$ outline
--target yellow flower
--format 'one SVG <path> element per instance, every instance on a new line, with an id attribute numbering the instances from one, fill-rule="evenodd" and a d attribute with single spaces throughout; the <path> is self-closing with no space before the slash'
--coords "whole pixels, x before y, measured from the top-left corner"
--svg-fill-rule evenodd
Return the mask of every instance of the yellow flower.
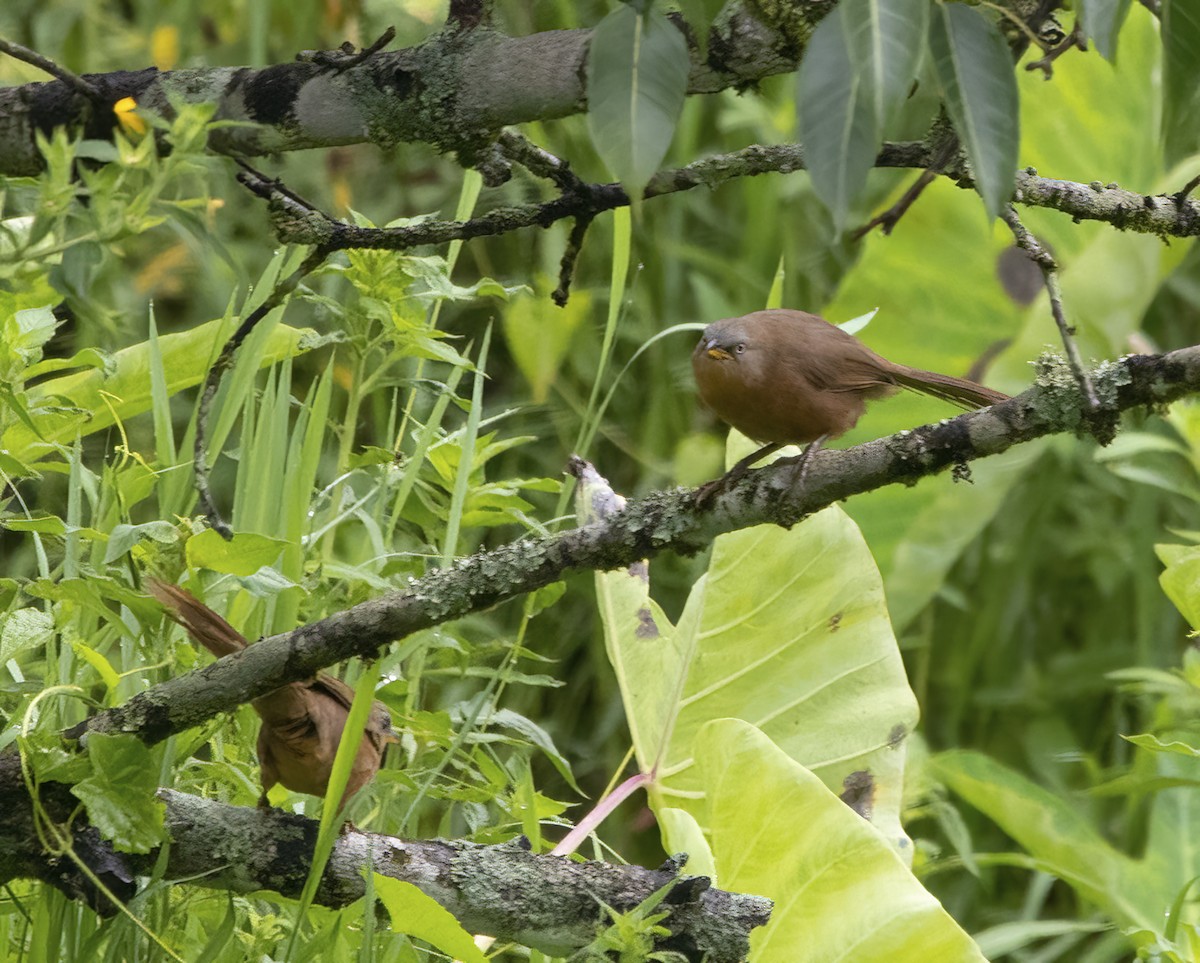
<path id="1" fill-rule="evenodd" d="M 128 133 L 141 136 L 146 133 L 147 127 L 146 122 L 139 116 L 135 112 L 137 104 L 133 97 L 125 97 L 115 103 L 113 109 L 122 128 Z"/>

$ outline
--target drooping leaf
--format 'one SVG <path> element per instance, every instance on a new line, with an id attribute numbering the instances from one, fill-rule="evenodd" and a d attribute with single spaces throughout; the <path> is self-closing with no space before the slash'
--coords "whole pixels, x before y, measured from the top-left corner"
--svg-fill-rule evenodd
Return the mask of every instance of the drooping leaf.
<path id="1" fill-rule="evenodd" d="M 798 75 L 799 130 L 813 187 L 832 214 L 839 231 L 865 186 L 868 172 L 873 166 L 888 125 L 910 91 L 924 52 L 928 20 L 928 4 L 923 0 L 844 0 L 818 25 L 805 50 Z"/>
<path id="2" fill-rule="evenodd" d="M 1200 149 L 1200 3 L 1195 0 L 1164 0 L 1162 7 L 1162 39 L 1164 55 L 1162 91 L 1163 101 L 1162 133 L 1167 165 L 1173 164 Z"/>
<path id="3" fill-rule="evenodd" d="M 1117 49 L 1118 35 L 1131 6 L 1131 0 L 1081 0 L 1081 24 L 1088 37 L 1094 42 L 1099 53 L 1108 61 L 1115 61 Z"/>
<path id="4" fill-rule="evenodd" d="M 88 370 L 45 380 L 25 393 L 36 431 L 22 424 L 10 426 L 0 437 L 0 447 L 24 461 L 47 453 L 54 443 L 63 443 L 108 427 L 117 418 L 124 420 L 151 408 L 150 345 L 144 342 L 112 354 L 110 370 Z M 227 325 L 218 319 L 191 330 L 158 338 L 158 347 L 167 378 L 167 391 L 172 394 L 199 383 L 205 376 L 213 351 L 213 343 Z M 267 336 L 260 363 L 269 364 L 311 349 L 302 339 L 311 331 L 279 324 Z M 59 402 L 69 398 L 70 406 Z"/>
<path id="5" fill-rule="evenodd" d="M 665 156 L 685 99 L 690 63 L 687 44 L 681 31 L 660 14 L 654 13 L 649 3 L 642 13 L 623 2 L 593 29 L 587 65 L 588 121 L 594 147 L 632 198 L 637 199 Z"/>
<path id="6" fill-rule="evenodd" d="M 1019 100 L 1012 59 L 1008 48 L 998 29 L 977 9 L 953 2 L 938 4 L 931 21 L 930 42 L 936 71 L 950 117 L 967 153 L 975 177 L 977 189 L 983 199 L 989 218 L 995 218 L 1011 197 L 1014 189 L 1019 139 Z"/>

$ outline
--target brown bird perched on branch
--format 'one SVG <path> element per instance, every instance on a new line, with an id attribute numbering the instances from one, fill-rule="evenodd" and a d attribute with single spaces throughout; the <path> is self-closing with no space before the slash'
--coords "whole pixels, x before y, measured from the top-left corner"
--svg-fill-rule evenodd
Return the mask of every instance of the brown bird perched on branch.
<path id="1" fill-rule="evenodd" d="M 970 381 L 894 363 L 878 355 L 853 336 L 814 314 L 779 308 L 716 321 L 705 328 L 691 358 L 700 396 L 719 418 L 763 446 L 737 463 L 725 476 L 700 488 L 697 498 L 701 502 L 739 478 L 755 462 L 788 444 L 807 444 L 796 465 L 796 481 L 802 480 L 809 459 L 826 439 L 838 437 L 853 427 L 863 414 L 867 401 L 887 397 L 902 387 L 933 396 L 964 408 L 983 407 L 1007 400 L 1008 396 Z"/>
<path id="2" fill-rule="evenodd" d="M 262 721 L 257 744 L 263 790 L 257 805 L 268 807 L 267 793 L 277 782 L 294 791 L 323 797 L 327 790 L 335 756 L 354 695 L 353 689 L 341 680 L 322 673 L 310 681 L 290 683 L 251 701 Z M 152 579 L 147 582 L 148 591 L 163 604 L 169 617 L 184 627 L 192 638 L 218 658 L 242 651 L 248 641 L 221 616 L 180 587 Z M 340 806 L 340 810 L 357 791 L 372 780 L 380 767 L 386 743 L 397 741 L 388 709 L 377 700 L 372 707 Z"/>

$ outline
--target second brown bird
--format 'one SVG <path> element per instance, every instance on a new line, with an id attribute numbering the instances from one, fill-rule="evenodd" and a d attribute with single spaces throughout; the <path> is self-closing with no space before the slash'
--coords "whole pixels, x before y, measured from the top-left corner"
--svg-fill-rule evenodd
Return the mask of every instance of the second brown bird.
<path id="1" fill-rule="evenodd" d="M 325 796 L 334 760 L 355 691 L 343 681 L 322 673 L 310 681 L 290 683 L 251 702 L 262 721 L 256 747 L 261 771 L 262 793 L 257 804 L 268 807 L 267 793 L 277 782 L 296 792 Z M 222 617 L 183 588 L 155 580 L 148 580 L 147 590 L 164 605 L 169 616 L 185 628 L 193 639 L 217 657 L 236 653 L 247 646 L 247 640 Z M 371 781 L 379 769 L 386 744 L 396 740 L 388 709 L 377 700 L 372 708 L 339 809 L 361 788 Z"/>
<path id="2" fill-rule="evenodd" d="M 1008 396 L 965 379 L 930 372 L 889 361 L 846 332 L 814 314 L 779 308 L 713 322 L 704 330 L 691 358 L 700 396 L 716 416 L 764 446 L 734 466 L 722 481 L 727 485 L 757 460 L 788 444 L 809 444 L 800 465 L 825 439 L 839 437 L 855 425 L 865 410 L 867 401 L 887 397 L 902 387 L 934 396 L 961 407 L 977 408 L 1007 400 Z"/>

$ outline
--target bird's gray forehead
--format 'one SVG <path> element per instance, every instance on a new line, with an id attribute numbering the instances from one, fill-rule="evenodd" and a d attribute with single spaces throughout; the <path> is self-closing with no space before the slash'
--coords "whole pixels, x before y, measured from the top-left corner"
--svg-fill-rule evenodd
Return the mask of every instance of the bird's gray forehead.
<path id="1" fill-rule="evenodd" d="M 725 319 L 709 324 L 702 333 L 702 339 L 707 340 L 714 338 L 725 340 L 736 339 L 742 337 L 742 327 L 737 323 L 737 319 Z"/>

